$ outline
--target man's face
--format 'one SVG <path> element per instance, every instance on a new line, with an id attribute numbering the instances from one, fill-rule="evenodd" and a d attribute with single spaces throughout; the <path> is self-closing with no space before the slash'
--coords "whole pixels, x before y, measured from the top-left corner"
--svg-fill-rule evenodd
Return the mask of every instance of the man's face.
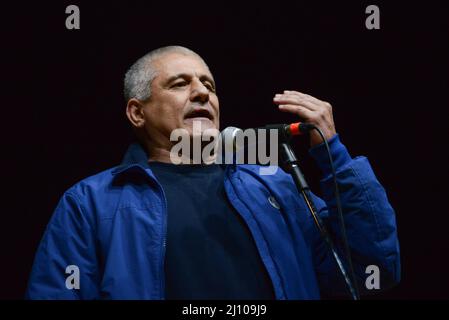
<path id="1" fill-rule="evenodd" d="M 161 56 L 153 61 L 153 65 L 157 71 L 157 75 L 151 83 L 151 98 L 145 104 L 143 109 L 145 118 L 145 129 L 150 139 L 158 139 L 169 138 L 171 133 L 174 129 L 181 128 L 186 129 L 192 136 L 193 122 L 198 121 L 201 125 L 201 131 L 212 128 L 219 129 L 219 103 L 218 98 L 215 92 L 215 83 L 209 70 L 202 60 L 195 56 L 176 53 L 169 53 Z"/>

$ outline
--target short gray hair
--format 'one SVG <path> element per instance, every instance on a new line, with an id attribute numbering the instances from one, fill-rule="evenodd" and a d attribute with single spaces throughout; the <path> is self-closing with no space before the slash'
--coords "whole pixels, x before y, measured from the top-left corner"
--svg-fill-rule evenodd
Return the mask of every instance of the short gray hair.
<path id="1" fill-rule="evenodd" d="M 154 50 L 139 58 L 128 70 L 125 75 L 124 82 L 124 95 L 126 102 L 133 98 L 137 99 L 141 101 L 145 101 L 151 97 L 151 83 L 157 75 L 157 71 L 152 65 L 152 61 L 156 58 L 166 53 L 171 53 L 171 52 L 197 56 L 199 58 L 204 62 L 204 60 L 195 52 L 185 47 L 179 46 L 166 46 Z"/>

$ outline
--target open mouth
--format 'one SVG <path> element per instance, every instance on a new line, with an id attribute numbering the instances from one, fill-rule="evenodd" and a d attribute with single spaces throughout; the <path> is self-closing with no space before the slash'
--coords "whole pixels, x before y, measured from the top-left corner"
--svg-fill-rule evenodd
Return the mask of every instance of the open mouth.
<path id="1" fill-rule="evenodd" d="M 194 109 L 185 116 L 185 119 L 197 119 L 199 120 L 204 119 L 208 119 L 212 121 L 213 121 L 213 117 L 211 113 L 206 109 Z"/>

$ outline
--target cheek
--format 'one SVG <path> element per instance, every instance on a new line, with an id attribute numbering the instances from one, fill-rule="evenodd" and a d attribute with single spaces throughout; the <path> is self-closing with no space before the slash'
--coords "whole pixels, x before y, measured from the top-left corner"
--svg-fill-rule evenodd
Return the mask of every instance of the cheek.
<path id="1" fill-rule="evenodd" d="M 164 124 L 164 126 L 170 128 L 168 129 L 172 130 L 176 128 L 179 127 L 179 122 L 181 118 L 180 113 L 178 109 L 171 105 L 167 105 L 164 109 L 159 111 L 161 112 L 156 115 L 156 118 L 157 116 L 159 122 Z"/>
<path id="2" fill-rule="evenodd" d="M 214 122 L 215 122 L 217 129 L 219 129 L 220 125 L 220 111 L 219 106 L 217 101 L 216 110 L 216 117 Z"/>
<path id="3" fill-rule="evenodd" d="M 212 105 L 217 115 L 219 115 L 219 109 L 220 111 L 219 105 L 219 101 L 217 96 L 215 95 L 214 94 L 211 98 Z"/>
<path id="4" fill-rule="evenodd" d="M 182 128 L 183 126 L 184 103 L 180 101 L 173 101 L 173 99 L 170 103 L 166 103 L 163 108 L 157 116 L 159 120 L 163 125 L 165 130 L 167 130 L 167 133 L 171 133 L 171 131 L 178 128 Z"/>
<path id="5" fill-rule="evenodd" d="M 159 131 L 161 130 L 164 131 L 174 126 L 175 124 L 175 113 L 172 107 L 170 107 L 170 104 L 162 103 L 155 104 L 153 105 L 145 111 L 146 125 L 149 130 L 155 129 Z"/>
<path id="6" fill-rule="evenodd" d="M 183 99 L 180 99 L 180 97 L 172 96 L 165 96 L 163 100 L 164 102 L 160 104 L 160 108 L 158 108 L 157 113 L 157 114 L 161 119 L 164 118 L 168 120 L 169 119 L 173 119 L 180 118 L 180 114 L 182 116 L 185 103 Z"/>
<path id="7" fill-rule="evenodd" d="M 167 93 L 159 94 L 154 96 L 153 104 L 151 110 L 149 110 L 152 124 L 160 131 L 163 131 L 164 133 L 168 133 L 177 128 L 183 127 L 183 119 L 184 109 L 188 101 L 188 96 L 179 92 L 175 94 L 173 93 Z"/>
<path id="8" fill-rule="evenodd" d="M 172 115 L 176 115 L 183 114 L 185 105 L 188 101 L 188 98 L 185 98 L 184 95 L 179 94 L 177 95 L 172 94 L 174 95 L 169 95 L 165 97 L 164 102 L 164 113 Z"/>

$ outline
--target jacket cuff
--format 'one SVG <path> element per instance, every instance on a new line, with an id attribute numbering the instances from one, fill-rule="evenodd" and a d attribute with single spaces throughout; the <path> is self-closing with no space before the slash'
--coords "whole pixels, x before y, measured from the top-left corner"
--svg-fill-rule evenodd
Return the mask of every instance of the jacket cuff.
<path id="1" fill-rule="evenodd" d="M 352 159 L 347 149 L 341 142 L 337 133 L 332 138 L 328 140 L 330 151 L 333 161 L 336 172 L 337 172 L 349 163 Z M 321 170 L 325 178 L 331 175 L 332 172 L 325 145 L 324 142 L 309 149 L 309 153 L 316 162 L 318 166 Z"/>

